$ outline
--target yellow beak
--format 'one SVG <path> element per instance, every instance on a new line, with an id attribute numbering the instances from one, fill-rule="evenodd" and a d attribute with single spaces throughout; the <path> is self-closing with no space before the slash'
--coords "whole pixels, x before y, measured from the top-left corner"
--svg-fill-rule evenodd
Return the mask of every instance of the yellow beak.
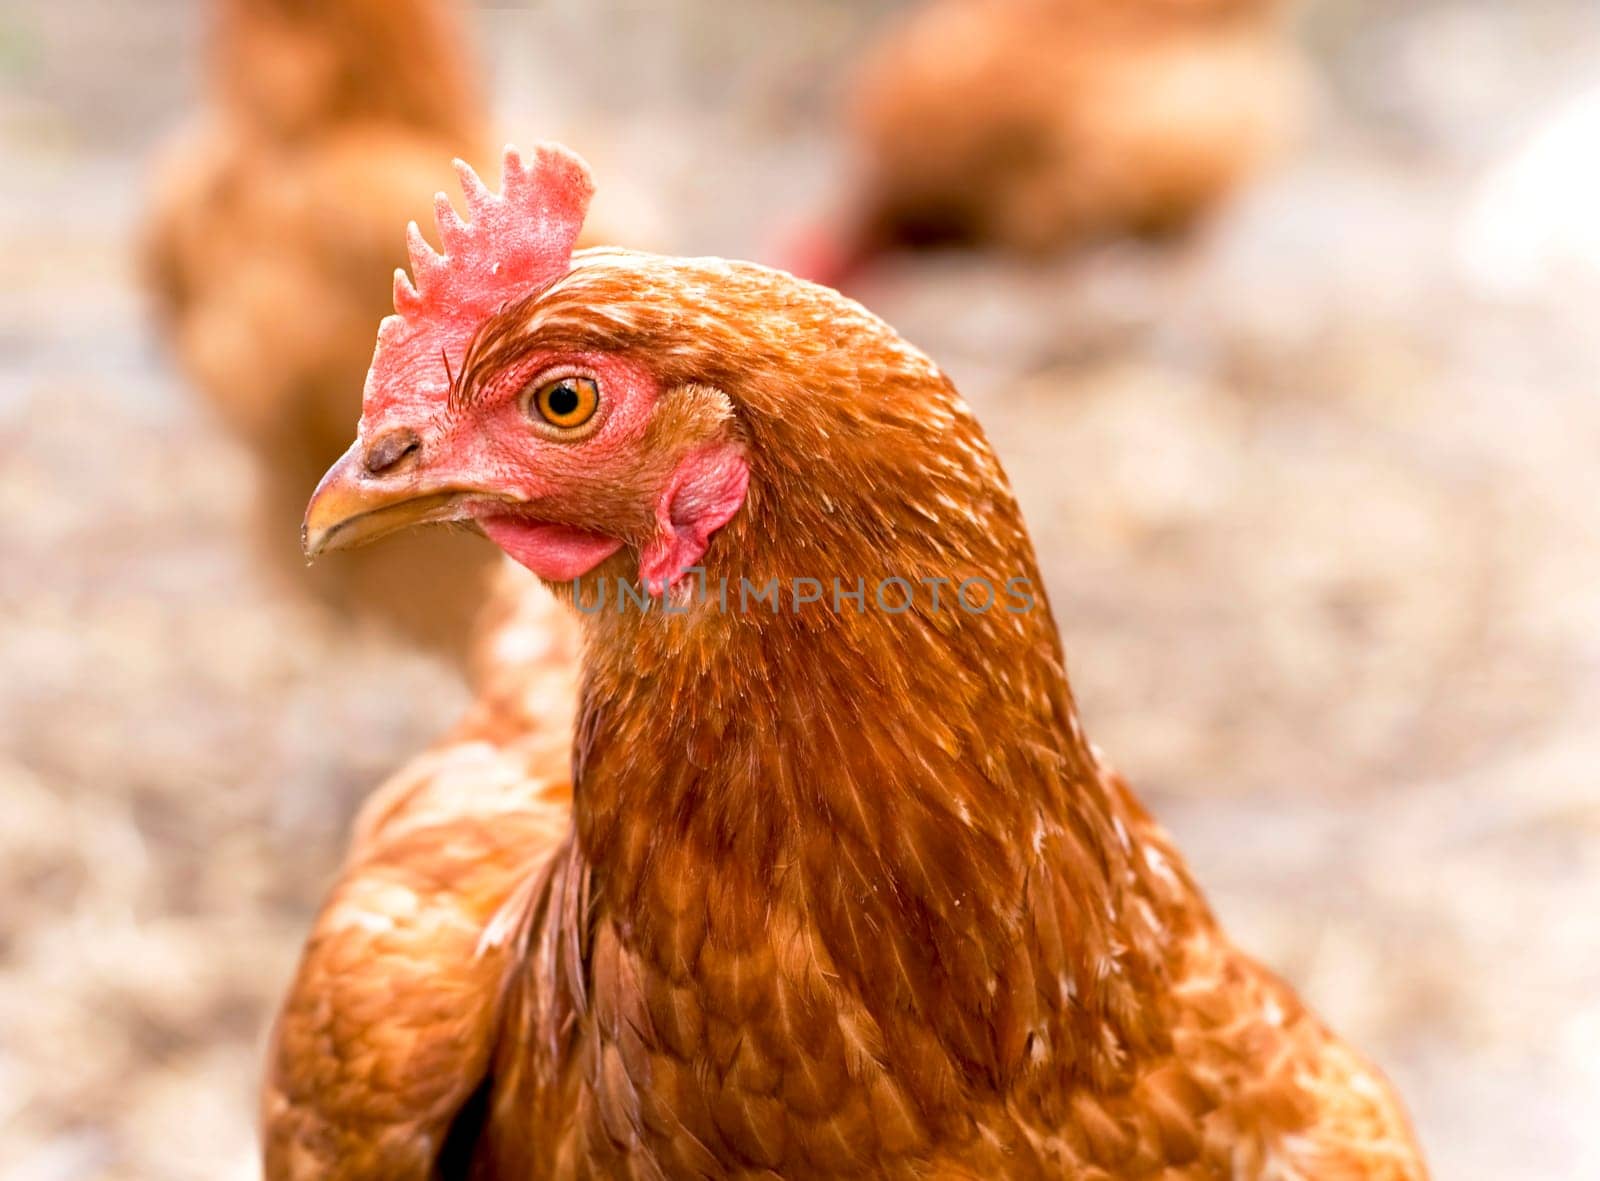
<path id="1" fill-rule="evenodd" d="M 376 478 L 366 472 L 363 448 L 358 441 L 323 475 L 308 505 L 302 527 L 302 548 L 308 559 L 328 551 L 362 545 L 406 527 L 460 518 L 460 500 L 469 491 L 458 487 L 429 487 L 414 479 Z"/>

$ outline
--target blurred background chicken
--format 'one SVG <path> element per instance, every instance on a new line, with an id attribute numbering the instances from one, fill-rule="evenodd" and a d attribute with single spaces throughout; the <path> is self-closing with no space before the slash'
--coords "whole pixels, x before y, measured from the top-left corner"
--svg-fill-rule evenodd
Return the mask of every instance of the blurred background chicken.
<path id="1" fill-rule="evenodd" d="M 795 269 L 827 282 L 841 280 L 879 251 L 935 245 L 973 245 L 1038 254 L 1108 236 L 1162 234 L 1187 226 L 1227 197 L 1285 142 L 1295 125 L 1301 101 L 1300 61 L 1282 29 L 1281 0 L 934 0 L 891 27 L 861 66 L 848 112 L 857 169 L 852 189 L 839 200 L 836 223 L 809 232 L 794 245 Z"/>
<path id="2" fill-rule="evenodd" d="M 144 269 L 183 372 L 259 457 L 261 545 L 276 570 L 344 609 L 381 621 L 431 645 L 458 651 L 494 556 L 479 540 L 461 535 L 421 536 L 352 563 L 306 570 L 299 556 L 298 529 L 303 500 L 322 470 L 342 450 L 358 411 L 374 325 L 389 309 L 393 270 L 406 261 L 402 228 L 411 219 L 428 223 L 432 193 L 452 185 L 451 157 L 480 158 L 488 133 L 488 118 L 465 30 L 451 0 L 218 0 L 211 36 L 210 105 L 195 127 L 162 157 L 144 245 Z"/>

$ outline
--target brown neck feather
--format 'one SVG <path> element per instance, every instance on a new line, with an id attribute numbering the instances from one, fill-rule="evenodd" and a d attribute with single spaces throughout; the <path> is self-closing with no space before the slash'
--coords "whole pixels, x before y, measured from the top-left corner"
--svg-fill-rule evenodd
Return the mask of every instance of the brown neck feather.
<path id="1" fill-rule="evenodd" d="M 735 945 L 765 928 L 773 898 L 793 902 L 836 971 L 868 1005 L 915 1011 L 959 1061 L 998 1080 L 1017 1070 L 1045 1011 L 1065 1010 L 1137 1025 L 1140 995 L 1159 968 L 1153 945 L 1126 947 L 1134 894 L 1149 894 L 1135 805 L 1100 773 L 1077 724 L 1056 631 L 1015 501 L 981 431 L 944 377 L 900 344 L 866 384 L 856 363 L 844 374 L 802 363 L 805 388 L 774 389 L 785 377 L 719 375 L 742 413 L 753 478 L 744 511 L 714 539 L 706 558 L 707 599 L 675 617 L 617 602 L 615 577 L 628 573 L 625 553 L 601 568 L 606 597 L 596 610 L 597 581 L 587 584 L 585 682 L 575 757 L 577 830 L 601 899 L 629 935 L 671 964 L 686 899 L 694 896 Z M 914 609 L 894 614 L 876 602 L 880 582 L 901 577 L 914 588 Z M 994 589 L 989 611 L 970 609 L 955 599 L 957 583 L 976 577 Z M 793 579 L 817 579 L 824 601 L 796 604 Z M 740 595 L 775 578 L 780 608 Z M 835 577 L 848 592 L 865 582 L 865 609 L 833 597 Z M 1104 1041 L 1114 1062 L 1137 1035 L 1121 1028 Z M 946 578 L 937 610 L 925 579 Z M 1025 586 L 1032 603 L 1025 611 L 1007 586 Z M 884 601 L 898 608 L 904 592 L 893 587 Z"/>

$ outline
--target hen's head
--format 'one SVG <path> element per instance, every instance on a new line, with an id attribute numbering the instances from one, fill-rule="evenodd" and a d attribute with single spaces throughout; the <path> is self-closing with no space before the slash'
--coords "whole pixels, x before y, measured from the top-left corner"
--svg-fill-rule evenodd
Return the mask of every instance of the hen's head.
<path id="1" fill-rule="evenodd" d="M 869 313 L 833 292 L 762 267 L 716 259 L 673 259 L 617 250 L 572 251 L 593 186 L 583 163 L 562 148 L 545 145 L 526 160 L 507 150 L 502 193 L 490 192 L 462 165 L 468 221 L 438 197 L 441 256 L 411 227 L 412 276 L 396 275 L 395 312 L 380 328 L 356 442 L 324 479 L 307 510 L 304 538 L 308 554 L 361 542 L 406 525 L 437 521 L 473 524 L 540 577 L 564 583 L 603 565 L 660 593 L 706 558 L 714 534 L 730 525 L 721 551 L 739 555 L 732 575 L 812 574 L 812 565 L 854 574 L 863 562 L 882 569 L 896 541 L 923 536 L 926 561 L 963 550 L 958 533 L 1016 542 L 1022 535 L 1001 475 L 971 416 L 933 365 Z"/>
<path id="2" fill-rule="evenodd" d="M 485 117 L 464 31 L 454 7 L 431 0 L 220 0 L 207 8 L 215 10 L 213 77 L 229 117 L 254 132 L 293 139 L 326 129 L 329 123 L 343 121 L 380 122 L 447 136 L 458 143 L 476 141 Z"/>

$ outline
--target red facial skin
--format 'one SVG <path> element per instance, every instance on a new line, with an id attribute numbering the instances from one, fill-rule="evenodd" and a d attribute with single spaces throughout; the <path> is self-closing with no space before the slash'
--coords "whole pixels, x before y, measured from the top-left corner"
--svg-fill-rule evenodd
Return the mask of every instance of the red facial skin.
<path id="1" fill-rule="evenodd" d="M 694 448 L 667 464 L 648 442 L 650 420 L 663 395 L 658 381 L 643 365 L 631 359 L 596 353 L 539 353 L 489 380 L 464 402 L 437 394 L 436 410 L 419 425 L 415 397 L 390 413 L 370 407 L 361 435 L 369 444 L 392 429 L 407 428 L 421 436 L 418 467 L 430 483 L 486 494 L 462 499 L 461 511 L 510 556 L 542 578 L 560 583 L 582 576 L 628 544 L 639 550 L 639 574 L 651 593 L 662 594 L 700 560 L 711 537 L 743 504 L 749 472 L 737 445 L 716 444 Z M 579 427 L 564 430 L 545 422 L 531 404 L 533 390 L 564 376 L 588 376 L 598 382 L 599 402 L 593 418 Z"/>
<path id="2" fill-rule="evenodd" d="M 650 593 L 660 595 L 682 578 L 682 572 L 698 564 L 713 533 L 735 515 L 743 503 L 749 480 L 748 465 L 736 446 L 712 445 L 690 453 L 680 462 L 655 502 L 656 537 L 641 549 L 639 573 Z"/>

